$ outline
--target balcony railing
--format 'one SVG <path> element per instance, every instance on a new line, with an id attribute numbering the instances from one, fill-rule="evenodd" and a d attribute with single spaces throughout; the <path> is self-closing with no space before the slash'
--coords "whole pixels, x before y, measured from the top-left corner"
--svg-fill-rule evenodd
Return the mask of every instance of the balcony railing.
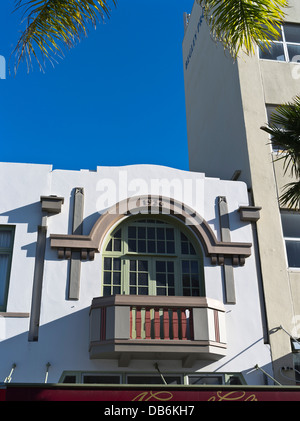
<path id="1" fill-rule="evenodd" d="M 190 366 L 198 359 L 205 359 L 216 360 L 226 355 L 225 310 L 223 304 L 215 300 L 199 297 L 136 296 L 128 295 L 117 295 L 106 297 L 94 298 L 90 310 L 90 358 L 119 359 L 119 366 L 127 366 L 131 359 L 181 359 L 184 367 Z"/>

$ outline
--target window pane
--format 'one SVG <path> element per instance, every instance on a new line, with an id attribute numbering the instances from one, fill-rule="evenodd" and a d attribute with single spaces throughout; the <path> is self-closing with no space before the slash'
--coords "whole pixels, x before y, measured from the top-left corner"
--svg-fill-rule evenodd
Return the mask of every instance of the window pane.
<path id="1" fill-rule="evenodd" d="M 145 253 L 146 251 L 146 241 L 144 240 L 139 240 L 138 243 L 138 252 L 141 253 Z"/>
<path id="2" fill-rule="evenodd" d="M 292 62 L 300 62 L 300 45 L 295 45 L 289 44 L 287 45 L 289 56 L 289 60 Z"/>
<path id="3" fill-rule="evenodd" d="M 173 288 L 169 288 L 168 291 L 168 295 L 171 296 L 175 296 L 175 289 Z"/>
<path id="4" fill-rule="evenodd" d="M 189 376 L 189 384 L 198 384 L 217 385 L 221 385 L 222 383 L 222 376 Z"/>
<path id="5" fill-rule="evenodd" d="M 148 283 L 148 274 L 146 273 L 139 273 L 138 276 L 138 284 L 141 285 L 146 285 L 147 287 Z"/>
<path id="6" fill-rule="evenodd" d="M 190 254 L 195 255 L 196 253 L 194 248 L 192 244 L 190 242 Z"/>
<path id="7" fill-rule="evenodd" d="M 120 272 L 116 272 L 114 273 L 113 274 L 113 284 L 116 285 L 121 285 L 121 274 Z"/>
<path id="8" fill-rule="evenodd" d="M 166 270 L 166 262 L 164 261 L 157 261 L 156 264 L 156 271 L 159 272 L 165 272 Z"/>
<path id="9" fill-rule="evenodd" d="M 154 253 L 156 252 L 155 245 L 155 241 L 151 241 L 153 240 L 147 242 L 148 252 L 149 253 Z"/>
<path id="10" fill-rule="evenodd" d="M 164 255 L 165 251 L 165 242 L 163 241 L 158 241 L 157 244 L 157 253 L 163 253 Z"/>
<path id="11" fill-rule="evenodd" d="M 146 271 L 147 273 L 148 269 L 148 262 L 144 260 L 139 260 L 138 263 L 138 270 L 141 271 Z"/>
<path id="12" fill-rule="evenodd" d="M 171 228 L 167 228 L 166 231 L 166 236 L 167 240 L 174 240 L 174 229 Z"/>
<path id="13" fill-rule="evenodd" d="M 165 230 L 162 228 L 157 228 L 157 239 L 162 240 L 166 239 L 165 238 Z"/>
<path id="14" fill-rule="evenodd" d="M 162 380 L 161 376 L 139 376 L 131 375 L 127 377 L 127 383 L 130 384 L 164 384 L 163 380 Z M 181 384 L 181 378 L 176 376 L 164 376 L 165 381 L 169 384 Z"/>
<path id="15" fill-rule="evenodd" d="M 0 248 L 10 248 L 11 246 L 12 233 L 10 231 L 4 230 L 0 230 Z"/>
<path id="16" fill-rule="evenodd" d="M 158 273 L 160 274 L 157 274 L 156 278 L 156 282 L 158 287 L 166 286 L 166 275 L 164 274 Z"/>
<path id="17" fill-rule="evenodd" d="M 155 239 L 155 228 L 151 227 L 149 228 L 147 228 L 147 233 L 148 239 Z"/>
<path id="18" fill-rule="evenodd" d="M 139 227 L 138 230 L 138 238 L 143 239 L 147 238 L 146 237 L 146 228 L 142 227 Z"/>
<path id="19" fill-rule="evenodd" d="M 109 284 L 111 283 L 111 272 L 104 272 L 104 284 L 108 285 Z"/>
<path id="20" fill-rule="evenodd" d="M 187 242 L 182 242 L 181 245 L 181 253 L 183 254 L 187 254 L 189 253 L 188 244 Z"/>
<path id="21" fill-rule="evenodd" d="M 9 255 L 0 255 L 0 306 L 3 306 L 5 303 L 5 299 L 6 285 L 8 272 L 9 260 Z"/>
<path id="22" fill-rule="evenodd" d="M 167 244 L 167 253 L 172 254 L 176 253 L 175 252 L 175 246 L 174 242 L 168 241 Z"/>
<path id="23" fill-rule="evenodd" d="M 132 273 L 131 271 L 130 276 L 130 285 L 132 286 L 136 286 L 136 273 Z"/>
<path id="24" fill-rule="evenodd" d="M 185 260 L 183 261 L 182 262 L 182 273 L 188 273 L 190 272 L 190 268 L 189 261 Z"/>
<path id="25" fill-rule="evenodd" d="M 120 384 L 120 376 L 106 375 L 84 375 L 83 379 L 83 383 L 88 384 Z"/>
<path id="26" fill-rule="evenodd" d="M 282 30 L 280 26 L 279 29 L 276 25 L 272 27 L 275 29 L 278 34 L 276 35 L 274 35 L 270 34 L 268 29 L 264 24 L 263 26 L 265 30 L 265 34 L 264 38 L 276 41 L 281 41 L 283 40 L 282 35 Z"/>
<path id="27" fill-rule="evenodd" d="M 104 270 L 111 270 L 112 264 L 112 259 L 110 258 L 105 257 L 104 260 Z"/>
<path id="28" fill-rule="evenodd" d="M 109 286 L 104 286 L 103 290 L 103 294 L 104 296 L 108 296 L 111 295 L 111 287 Z"/>
<path id="29" fill-rule="evenodd" d="M 174 274 L 169 274 L 168 277 L 168 285 L 173 287 L 174 285 Z"/>
<path id="30" fill-rule="evenodd" d="M 121 240 L 119 239 L 114 239 L 114 251 L 121 251 Z"/>
<path id="31" fill-rule="evenodd" d="M 131 238 L 136 238 L 136 227 L 128 227 L 128 237 Z"/>
<path id="32" fill-rule="evenodd" d="M 121 238 L 121 229 L 120 229 L 114 234 L 114 238 L 122 239 Z"/>
<path id="33" fill-rule="evenodd" d="M 172 261 L 168 261 L 167 264 L 167 268 L 168 272 L 174 272 L 174 262 Z"/>
<path id="34" fill-rule="evenodd" d="M 284 26 L 284 30 L 285 38 L 286 42 L 300 43 L 300 25 L 296 24 L 285 24 Z"/>
<path id="35" fill-rule="evenodd" d="M 148 288 L 146 287 L 138 287 L 138 295 L 148 295 Z"/>
<path id="36" fill-rule="evenodd" d="M 113 295 L 120 294 L 121 293 L 121 289 L 120 286 L 114 286 L 113 289 Z"/>
<path id="37" fill-rule="evenodd" d="M 262 59 L 274 60 L 279 61 L 285 61 L 285 57 L 284 53 L 283 44 L 281 43 L 272 43 L 268 50 L 267 46 L 263 51 L 260 47 L 259 52 L 259 57 Z"/>
<path id="38" fill-rule="evenodd" d="M 300 213 L 288 212 L 284 212 L 282 213 L 281 214 L 282 224 L 284 237 L 300 238 Z"/>
<path id="39" fill-rule="evenodd" d="M 63 380 L 63 383 L 75 384 L 76 382 L 76 375 L 66 375 Z"/>
<path id="40" fill-rule="evenodd" d="M 121 259 L 117 258 L 114 258 L 113 261 L 113 270 L 116 271 L 120 271 L 121 269 Z"/>
<path id="41" fill-rule="evenodd" d="M 129 252 L 136 252 L 136 240 L 128 240 L 128 248 Z"/>
<path id="42" fill-rule="evenodd" d="M 196 261 L 191 261 L 191 273 L 196 274 L 198 273 L 198 262 Z"/>
<path id="43" fill-rule="evenodd" d="M 286 240 L 286 248 L 287 252 L 288 262 L 289 267 L 300 267 L 300 241 L 290 241 Z"/>

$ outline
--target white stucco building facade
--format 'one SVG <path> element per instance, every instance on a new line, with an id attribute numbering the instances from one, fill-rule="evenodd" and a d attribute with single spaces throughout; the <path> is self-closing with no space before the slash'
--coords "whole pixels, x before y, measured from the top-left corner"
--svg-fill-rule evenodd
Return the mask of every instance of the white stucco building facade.
<path id="1" fill-rule="evenodd" d="M 244 182 L 207 177 L 202 172 L 187 172 L 159 166 L 139 165 L 124 167 L 99 167 L 94 171 L 85 170 L 75 171 L 53 170 L 50 165 L 0 163 L 0 222 L 2 267 L 1 274 L 0 350 L 1 354 L 0 379 L 14 383 L 82 383 L 86 382 L 128 384 L 138 382 L 162 382 L 160 373 L 168 383 L 187 384 L 223 384 L 233 382 L 255 385 L 273 384 L 263 371 L 273 376 L 269 345 L 265 343 L 265 324 L 261 285 L 257 272 L 256 247 L 252 226 L 259 217 L 259 208 L 249 207 L 247 187 Z"/>

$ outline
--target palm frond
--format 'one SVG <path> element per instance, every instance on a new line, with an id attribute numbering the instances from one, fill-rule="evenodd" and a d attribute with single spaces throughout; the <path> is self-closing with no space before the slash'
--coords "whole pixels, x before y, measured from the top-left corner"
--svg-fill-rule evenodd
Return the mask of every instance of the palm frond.
<path id="1" fill-rule="evenodd" d="M 16 10 L 23 9 L 23 17 L 26 23 L 26 27 L 19 40 L 14 51 L 15 55 L 15 69 L 17 69 L 21 61 L 25 59 L 28 69 L 31 65 L 32 57 L 35 57 L 42 69 L 43 66 L 41 61 L 46 59 L 52 60 L 56 54 L 63 54 L 63 47 L 71 48 L 87 33 L 89 23 L 95 26 L 97 21 L 102 21 L 110 16 L 109 0 L 16 0 Z M 116 5 L 116 0 L 111 0 L 114 5 Z"/>
<path id="2" fill-rule="evenodd" d="M 265 126 L 260 128 L 271 135 L 271 142 L 280 151 L 277 160 L 283 160 L 284 175 L 289 171 L 291 176 L 300 179 L 300 96 L 296 96 L 293 101 L 276 107 L 270 118 L 270 122 Z M 284 193 L 280 196 L 279 200 L 281 205 L 286 205 L 291 208 L 300 208 L 300 181 L 296 181 L 285 185 L 283 189 Z"/>
<path id="3" fill-rule="evenodd" d="M 284 174 L 289 170 L 293 176 L 300 178 L 300 96 L 296 96 L 293 101 L 278 106 L 272 114 L 269 122 L 267 126 L 260 128 L 271 135 L 272 143 L 280 151 L 278 159 L 282 159 L 283 161 Z"/>
<path id="4" fill-rule="evenodd" d="M 211 29 L 213 37 L 218 41 L 222 42 L 225 48 L 229 50 L 232 56 L 236 57 L 239 51 L 242 50 L 249 54 L 254 53 L 255 44 L 261 44 L 263 39 L 263 45 L 269 47 L 271 42 L 270 39 L 279 38 L 279 29 L 285 15 L 284 9 L 287 5 L 287 0 L 258 0 L 254 1 L 250 0 L 197 0 L 198 4 L 203 8 L 205 18 Z"/>
<path id="5" fill-rule="evenodd" d="M 285 206 L 292 209 L 299 210 L 300 208 L 300 181 L 296 181 L 298 182 L 289 183 L 283 187 L 284 192 L 280 197 L 279 199 L 280 205 Z"/>

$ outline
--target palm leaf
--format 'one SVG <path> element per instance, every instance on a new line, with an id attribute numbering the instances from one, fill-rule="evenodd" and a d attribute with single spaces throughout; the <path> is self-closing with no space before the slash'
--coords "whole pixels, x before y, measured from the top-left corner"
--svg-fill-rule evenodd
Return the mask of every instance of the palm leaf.
<path id="1" fill-rule="evenodd" d="M 298 179 L 300 178 L 300 96 L 296 96 L 293 101 L 281 105 L 277 107 L 270 117 L 270 121 L 267 126 L 260 128 L 271 135 L 271 142 L 280 151 L 277 160 L 283 160 L 284 175 L 289 171 L 292 176 Z M 280 203 L 292 207 L 299 207 L 300 201 L 300 181 L 287 184 L 284 188 L 285 192 L 280 197 Z"/>
<path id="2" fill-rule="evenodd" d="M 81 38 L 87 34 L 87 29 L 89 24 L 95 25 L 98 20 L 103 20 L 109 17 L 110 11 L 108 4 L 108 0 L 16 0 L 16 10 L 23 9 L 23 16 L 26 23 L 26 27 L 19 40 L 14 51 L 16 57 L 15 66 L 16 70 L 22 60 L 26 60 L 28 69 L 31 65 L 32 56 L 36 58 L 41 68 L 43 67 L 41 60 L 45 61 L 45 58 L 52 60 L 56 54 L 63 54 L 63 47 L 72 48 Z M 111 0 L 114 5 L 116 5 L 116 0 Z"/>
<path id="3" fill-rule="evenodd" d="M 225 48 L 229 50 L 232 56 L 236 57 L 239 51 L 242 50 L 249 54 L 254 53 L 255 43 L 267 48 L 271 45 L 270 39 L 279 38 L 279 28 L 285 15 L 283 10 L 287 5 L 287 0 L 258 0 L 254 1 L 250 0 L 197 0 L 198 4 L 203 8 L 205 18 L 211 29 L 213 37 L 218 41 L 222 42 Z"/>
<path id="4" fill-rule="evenodd" d="M 279 200 L 281 205 L 284 206 L 288 206 L 289 208 L 299 210 L 300 208 L 300 181 L 295 182 L 286 184 L 283 188 L 284 192 L 280 197 Z"/>

